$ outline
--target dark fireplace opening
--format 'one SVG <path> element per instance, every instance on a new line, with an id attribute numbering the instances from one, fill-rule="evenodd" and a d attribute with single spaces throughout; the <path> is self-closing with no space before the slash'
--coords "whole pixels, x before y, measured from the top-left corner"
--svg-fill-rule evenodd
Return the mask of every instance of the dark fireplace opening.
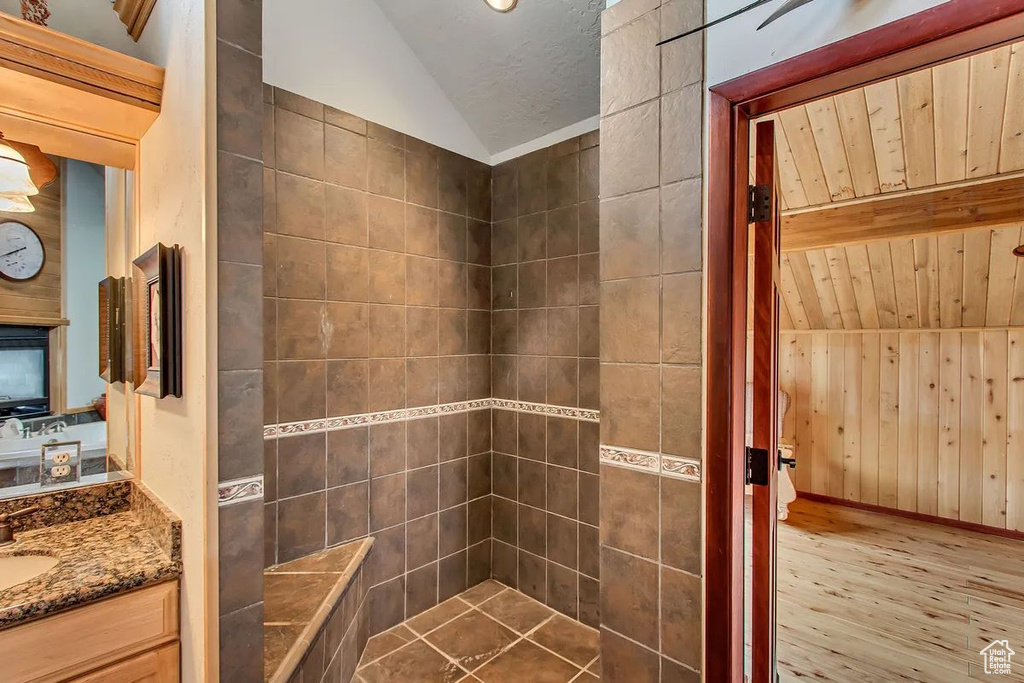
<path id="1" fill-rule="evenodd" d="M 48 327 L 36 326 L 0 325 L 0 420 L 11 417 L 26 418 L 50 415 L 50 331 Z"/>

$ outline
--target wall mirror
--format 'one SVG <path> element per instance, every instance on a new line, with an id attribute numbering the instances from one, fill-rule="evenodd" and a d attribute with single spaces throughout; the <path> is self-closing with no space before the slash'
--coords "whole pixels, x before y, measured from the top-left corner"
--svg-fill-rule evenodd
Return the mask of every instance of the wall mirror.
<path id="1" fill-rule="evenodd" d="M 136 472 L 135 411 L 131 385 L 123 370 L 127 314 L 124 279 L 131 275 L 134 172 L 43 152 L 29 139 L 6 138 L 0 142 L 0 181 L 13 182 L 5 175 L 2 158 L 9 148 L 21 151 L 31 174 L 24 201 L 0 187 L 0 498 L 120 479 Z"/>

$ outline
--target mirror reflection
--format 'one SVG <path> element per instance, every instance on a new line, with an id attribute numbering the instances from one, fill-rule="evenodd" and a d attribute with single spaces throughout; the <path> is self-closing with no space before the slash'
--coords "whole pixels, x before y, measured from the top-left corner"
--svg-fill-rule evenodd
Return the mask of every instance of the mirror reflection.
<path id="1" fill-rule="evenodd" d="M 0 498 L 124 478 L 134 469 L 131 440 L 130 387 L 122 382 L 108 383 L 111 325 L 125 313 L 118 298 L 115 311 L 101 281 L 127 275 L 127 230 L 130 222 L 131 172 L 44 154 L 29 142 L 0 139 L 0 199 L 0 257 Z"/>

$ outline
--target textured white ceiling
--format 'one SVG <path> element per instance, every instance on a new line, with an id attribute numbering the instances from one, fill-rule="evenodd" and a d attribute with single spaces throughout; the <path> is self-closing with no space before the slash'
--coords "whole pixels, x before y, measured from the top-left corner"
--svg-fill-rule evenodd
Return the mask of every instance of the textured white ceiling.
<path id="1" fill-rule="evenodd" d="M 494 155 L 593 116 L 599 113 L 600 65 L 600 15 L 606 0 L 520 0 L 517 9 L 505 15 L 489 9 L 483 0 L 375 0 L 484 145 Z"/>

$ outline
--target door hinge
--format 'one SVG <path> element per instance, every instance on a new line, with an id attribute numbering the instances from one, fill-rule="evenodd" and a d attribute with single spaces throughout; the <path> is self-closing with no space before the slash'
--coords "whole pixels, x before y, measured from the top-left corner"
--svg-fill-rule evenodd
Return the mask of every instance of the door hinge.
<path id="1" fill-rule="evenodd" d="M 772 189 L 771 185 L 749 185 L 748 212 L 748 223 L 758 223 L 771 221 L 772 215 Z"/>
<path id="2" fill-rule="evenodd" d="M 768 486 L 770 479 L 770 460 L 768 450 L 759 448 L 747 447 L 745 451 L 745 483 L 757 486 Z"/>

